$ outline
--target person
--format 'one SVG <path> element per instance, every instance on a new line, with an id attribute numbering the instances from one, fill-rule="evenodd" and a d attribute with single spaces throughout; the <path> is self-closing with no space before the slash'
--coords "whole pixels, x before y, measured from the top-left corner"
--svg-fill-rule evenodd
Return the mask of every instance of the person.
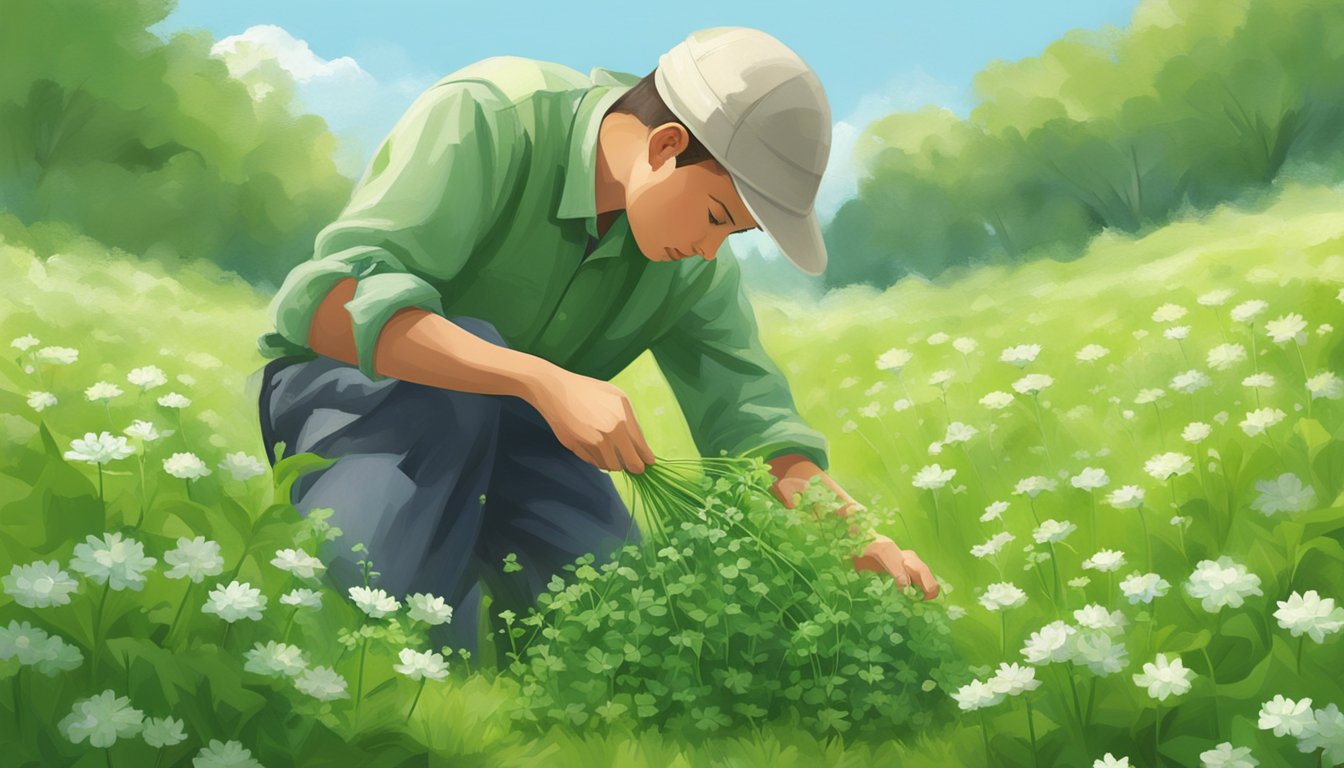
<path id="1" fill-rule="evenodd" d="M 758 456 L 771 466 L 774 496 L 789 507 L 814 475 L 843 499 L 842 515 L 860 506 L 828 474 L 828 441 L 798 415 L 787 381 L 763 349 L 728 236 L 762 229 L 805 274 L 820 275 L 828 259 L 812 204 L 830 151 L 830 110 L 817 76 L 794 52 L 766 33 L 741 26 L 698 30 L 659 58 L 657 67 L 643 78 L 597 67 L 586 78 L 566 66 L 515 56 L 493 56 L 447 75 L 418 97 L 377 149 L 342 213 L 316 236 L 313 258 L 293 267 L 269 306 L 275 330 L 258 339 L 265 364 L 258 403 L 263 438 L 270 463 L 302 451 L 337 459 L 294 483 L 291 500 L 300 513 L 328 507 L 343 536 L 321 551 L 331 577 L 344 587 L 364 583 L 357 561 L 367 556 L 389 594 L 433 593 L 454 606 L 453 621 L 432 631 L 437 641 L 474 650 L 482 585 L 490 593 L 493 617 L 506 608 L 521 616 L 564 565 L 589 552 L 599 563 L 642 536 L 605 470 L 639 473 L 656 461 L 625 394 L 608 380 L 649 349 L 673 392 L 701 455 Z M 916 582 L 929 600 L 939 587 L 918 555 L 879 535 L 854 562 L 857 569 L 890 573 L 901 587 Z M 522 569 L 501 568 L 511 553 Z"/>

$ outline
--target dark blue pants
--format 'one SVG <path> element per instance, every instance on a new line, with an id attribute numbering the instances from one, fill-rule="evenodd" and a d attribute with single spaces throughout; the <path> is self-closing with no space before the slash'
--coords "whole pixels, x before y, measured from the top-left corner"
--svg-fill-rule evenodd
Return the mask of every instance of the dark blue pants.
<path id="1" fill-rule="evenodd" d="M 329 522 L 344 533 L 319 553 L 340 590 L 364 583 L 357 561 L 367 556 L 380 576 L 370 583 L 403 601 L 407 595 L 426 591 L 454 605 L 453 620 L 430 631 L 433 643 L 476 651 L 481 581 L 491 594 L 492 637 L 500 649 L 509 647 L 497 614 L 508 608 L 522 618 L 554 574 L 572 578 L 562 567 L 585 553 L 593 552 L 599 565 L 623 545 L 642 539 L 610 476 L 563 447 L 538 411 L 519 397 L 448 390 L 390 378 L 372 382 L 355 366 L 321 356 L 310 360 L 276 359 L 264 369 L 259 405 L 262 434 L 270 463 L 299 452 L 312 452 L 338 461 L 325 469 L 302 476 L 293 486 L 291 500 L 302 516 L 317 507 L 335 510 Z M 508 346 L 491 323 L 472 317 L 453 317 L 452 322 L 495 345 Z M 504 574 L 502 560 L 514 552 L 523 570 Z M 273 444 L 285 442 L 283 457 L 273 456 Z M 368 553 L 350 552 L 355 543 L 364 543 Z"/>

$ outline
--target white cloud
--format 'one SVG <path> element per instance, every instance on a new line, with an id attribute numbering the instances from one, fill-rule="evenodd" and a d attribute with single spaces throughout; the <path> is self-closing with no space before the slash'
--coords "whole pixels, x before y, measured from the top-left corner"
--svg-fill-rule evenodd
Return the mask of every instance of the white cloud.
<path id="1" fill-rule="evenodd" d="M 434 82 L 432 77 L 403 75 L 390 85 L 381 83 L 349 55 L 326 60 L 313 52 L 306 41 L 294 37 L 285 29 L 275 25 L 263 24 L 250 27 L 242 33 L 221 39 L 212 46 L 211 53 L 224 60 L 232 76 L 247 81 L 254 98 L 261 99 L 271 90 L 269 85 L 247 76 L 271 60 L 294 78 L 298 109 L 322 116 L 339 139 L 335 161 L 340 172 L 355 179 L 361 175 L 374 148 L 386 135 L 418 94 Z"/>

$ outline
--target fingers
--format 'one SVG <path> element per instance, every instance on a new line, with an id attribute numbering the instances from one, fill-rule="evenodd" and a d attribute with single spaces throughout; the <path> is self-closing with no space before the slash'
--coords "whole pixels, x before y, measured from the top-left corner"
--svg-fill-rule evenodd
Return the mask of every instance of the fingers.
<path id="1" fill-rule="evenodd" d="M 912 551 L 906 550 L 904 554 L 905 563 L 915 582 L 924 593 L 924 600 L 930 600 L 936 598 L 940 591 L 940 586 L 927 565 Z"/>
<path id="2" fill-rule="evenodd" d="M 628 422 L 637 454 L 645 465 L 655 464 L 655 457 L 647 442 L 629 401 L 627 399 L 625 406 Z"/>
<path id="3" fill-rule="evenodd" d="M 615 447 L 620 463 L 620 469 L 635 474 L 641 474 L 645 469 L 645 463 L 640 457 L 637 448 L 629 438 L 624 441 L 616 443 Z"/>

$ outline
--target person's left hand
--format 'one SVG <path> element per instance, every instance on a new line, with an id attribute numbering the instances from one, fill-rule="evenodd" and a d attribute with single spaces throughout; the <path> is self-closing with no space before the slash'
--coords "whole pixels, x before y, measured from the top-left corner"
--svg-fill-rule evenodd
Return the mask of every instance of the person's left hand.
<path id="1" fill-rule="evenodd" d="M 873 542 L 868 544 L 861 555 L 853 558 L 855 571 L 871 571 L 890 574 L 902 590 L 913 582 L 923 591 L 925 600 L 931 600 L 939 594 L 940 587 L 929 568 L 913 550 L 902 549 L 889 537 L 878 534 Z M 811 478 L 817 476 L 846 503 L 836 513 L 844 516 L 864 507 L 856 501 L 819 467 L 813 462 L 799 454 L 788 454 L 766 461 L 777 479 L 770 491 L 789 509 L 795 508 L 799 495 L 804 492 Z M 858 534 L 857 529 L 851 525 L 850 534 Z"/>

